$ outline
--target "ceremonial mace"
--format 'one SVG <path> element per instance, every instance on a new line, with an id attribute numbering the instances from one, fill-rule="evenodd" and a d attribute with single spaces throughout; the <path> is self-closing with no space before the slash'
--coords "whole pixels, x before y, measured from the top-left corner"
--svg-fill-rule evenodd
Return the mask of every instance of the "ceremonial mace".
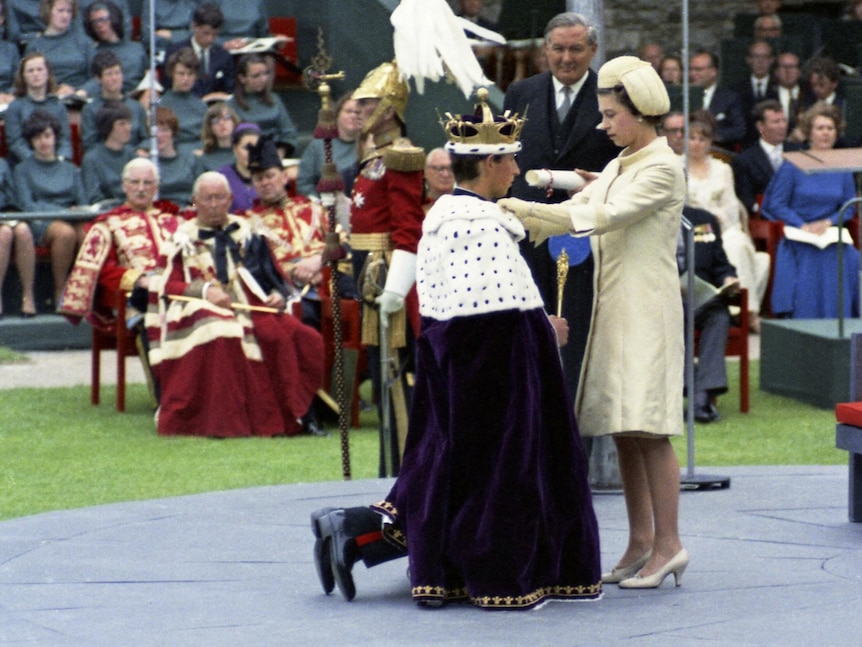
<path id="1" fill-rule="evenodd" d="M 557 305 L 557 316 L 562 317 L 563 294 L 569 268 L 569 256 L 564 248 L 557 259 L 557 294 L 558 298 Z"/>
<path id="2" fill-rule="evenodd" d="M 344 355 L 340 292 L 337 279 L 339 261 L 347 255 L 340 243 L 337 227 L 336 212 L 336 194 L 343 190 L 343 183 L 333 161 L 332 141 L 338 134 L 336 117 L 331 105 L 329 81 L 345 79 L 345 72 L 327 73 L 334 60 L 326 52 L 322 29 L 318 28 L 318 54 L 313 57 L 311 65 L 303 71 L 303 83 L 309 89 L 317 92 L 321 100 L 317 126 L 314 131 L 314 138 L 324 140 L 324 161 L 321 177 L 316 187 L 328 216 L 328 226 L 322 260 L 330 269 L 329 279 L 333 328 L 334 361 L 333 366 L 333 384 L 338 411 L 338 419 L 341 443 L 343 480 L 351 480 L 351 472 L 348 433 L 348 409 L 345 385 Z"/>

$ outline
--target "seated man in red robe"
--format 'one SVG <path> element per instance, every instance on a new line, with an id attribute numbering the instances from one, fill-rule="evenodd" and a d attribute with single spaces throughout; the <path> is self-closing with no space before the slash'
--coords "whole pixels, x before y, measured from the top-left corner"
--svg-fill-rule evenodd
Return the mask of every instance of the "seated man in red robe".
<path id="1" fill-rule="evenodd" d="M 127 199 L 123 204 L 96 218 L 90 225 L 64 289 L 57 311 L 77 325 L 83 317 L 95 325 L 104 325 L 114 319 L 114 312 L 100 310 L 95 302 L 97 288 L 112 291 L 121 291 L 132 294 L 131 305 L 142 311 L 146 306 L 146 292 L 150 274 L 157 268 L 162 246 L 177 228 L 177 206 L 167 201 L 154 202 L 159 183 L 158 170 L 149 159 L 137 158 L 126 163 L 122 173 L 122 186 Z M 145 350 L 139 345 L 154 404 L 158 405 L 158 395 L 150 375 Z M 139 319 L 140 313 L 131 309 L 126 311 Z"/>
<path id="2" fill-rule="evenodd" d="M 301 418 L 306 414 L 323 379 L 323 346 L 320 334 L 283 311 L 288 288 L 263 238 L 254 230 L 250 221 L 227 213 L 233 197 L 225 177 L 209 171 L 198 177 L 193 189 L 196 218 L 181 224 L 166 248 L 164 274 L 150 278 L 150 300 L 146 319 L 151 364 L 163 390 L 158 418 L 158 433 L 165 435 L 183 434 L 221 437 L 291 435 L 301 432 Z"/>

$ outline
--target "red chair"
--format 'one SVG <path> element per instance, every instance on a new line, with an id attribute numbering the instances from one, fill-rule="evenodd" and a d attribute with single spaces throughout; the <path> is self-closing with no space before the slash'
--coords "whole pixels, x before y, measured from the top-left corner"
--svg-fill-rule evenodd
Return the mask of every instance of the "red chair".
<path id="1" fill-rule="evenodd" d="M 778 245 L 783 236 L 784 221 L 772 221 L 757 217 L 750 217 L 748 223 L 749 231 L 756 249 L 767 252 L 770 258 L 769 276 L 761 310 L 765 314 L 771 317 L 771 296 L 773 285 Z"/>
<path id="2" fill-rule="evenodd" d="M 739 293 L 727 299 L 728 305 L 735 306 L 739 309 L 739 314 L 733 316 L 733 320 L 729 329 L 725 357 L 739 357 L 740 375 L 739 381 L 740 399 L 740 412 L 749 413 L 750 395 L 749 366 L 749 344 L 748 293 L 746 289 L 742 288 Z M 699 334 L 695 330 L 695 358 L 699 351 Z"/>
<path id="3" fill-rule="evenodd" d="M 127 295 L 122 292 L 97 288 L 94 311 L 99 312 L 116 312 L 114 317 L 92 317 L 90 322 L 92 329 L 91 374 L 91 405 L 98 405 L 100 400 L 100 355 L 102 350 L 117 350 L 116 410 L 122 413 L 125 409 L 125 391 L 126 383 L 125 358 L 138 355 L 134 331 L 129 330 L 126 325 L 126 305 Z"/>
<path id="4" fill-rule="evenodd" d="M 278 52 L 285 59 L 294 64 L 298 64 L 297 33 L 296 17 L 269 17 L 269 29 L 271 34 L 288 36 L 291 40 L 281 46 Z M 293 85 L 301 82 L 301 75 L 282 64 L 276 63 L 275 70 L 274 83 L 278 85 Z"/>

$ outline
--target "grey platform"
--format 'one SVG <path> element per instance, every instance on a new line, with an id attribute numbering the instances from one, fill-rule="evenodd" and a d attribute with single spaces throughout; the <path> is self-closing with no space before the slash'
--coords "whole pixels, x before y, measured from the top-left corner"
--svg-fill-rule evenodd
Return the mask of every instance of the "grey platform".
<path id="1" fill-rule="evenodd" d="M 608 585 L 602 600 L 590 603 L 553 603 L 530 612 L 487 612 L 462 604 L 429 611 L 411 603 L 404 559 L 369 570 L 358 564 L 354 571 L 358 593 L 353 603 L 321 592 L 314 572 L 308 516 L 313 509 L 328 505 L 364 505 L 383 497 L 391 482 L 374 480 L 266 487 L 48 513 L 0 523 L 0 643 L 7 645 L 263 646 L 552 645 L 820 646 L 857 644 L 862 628 L 862 525 L 847 522 L 847 467 L 740 467 L 702 470 L 731 476 L 730 489 L 681 494 L 681 530 L 692 561 L 679 589 L 668 579 L 659 590 L 635 592 Z M 606 568 L 621 554 L 626 536 L 625 506 L 620 495 L 599 494 L 594 498 L 602 535 L 602 558 Z"/>

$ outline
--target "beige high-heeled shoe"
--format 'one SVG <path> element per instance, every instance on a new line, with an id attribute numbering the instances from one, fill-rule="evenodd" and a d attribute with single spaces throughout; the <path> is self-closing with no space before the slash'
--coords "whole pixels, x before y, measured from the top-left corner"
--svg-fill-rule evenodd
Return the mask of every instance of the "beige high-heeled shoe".
<path id="1" fill-rule="evenodd" d="M 651 555 L 651 549 L 630 565 L 613 569 L 611 572 L 606 572 L 602 574 L 601 579 L 602 583 L 618 583 L 635 575 L 646 563 Z"/>
<path id="2" fill-rule="evenodd" d="M 684 547 L 660 569 L 651 575 L 647 576 L 641 576 L 637 574 L 620 582 L 618 587 L 632 589 L 658 588 L 669 574 L 673 573 L 676 587 L 681 586 L 682 576 L 689 562 L 689 555 Z"/>

